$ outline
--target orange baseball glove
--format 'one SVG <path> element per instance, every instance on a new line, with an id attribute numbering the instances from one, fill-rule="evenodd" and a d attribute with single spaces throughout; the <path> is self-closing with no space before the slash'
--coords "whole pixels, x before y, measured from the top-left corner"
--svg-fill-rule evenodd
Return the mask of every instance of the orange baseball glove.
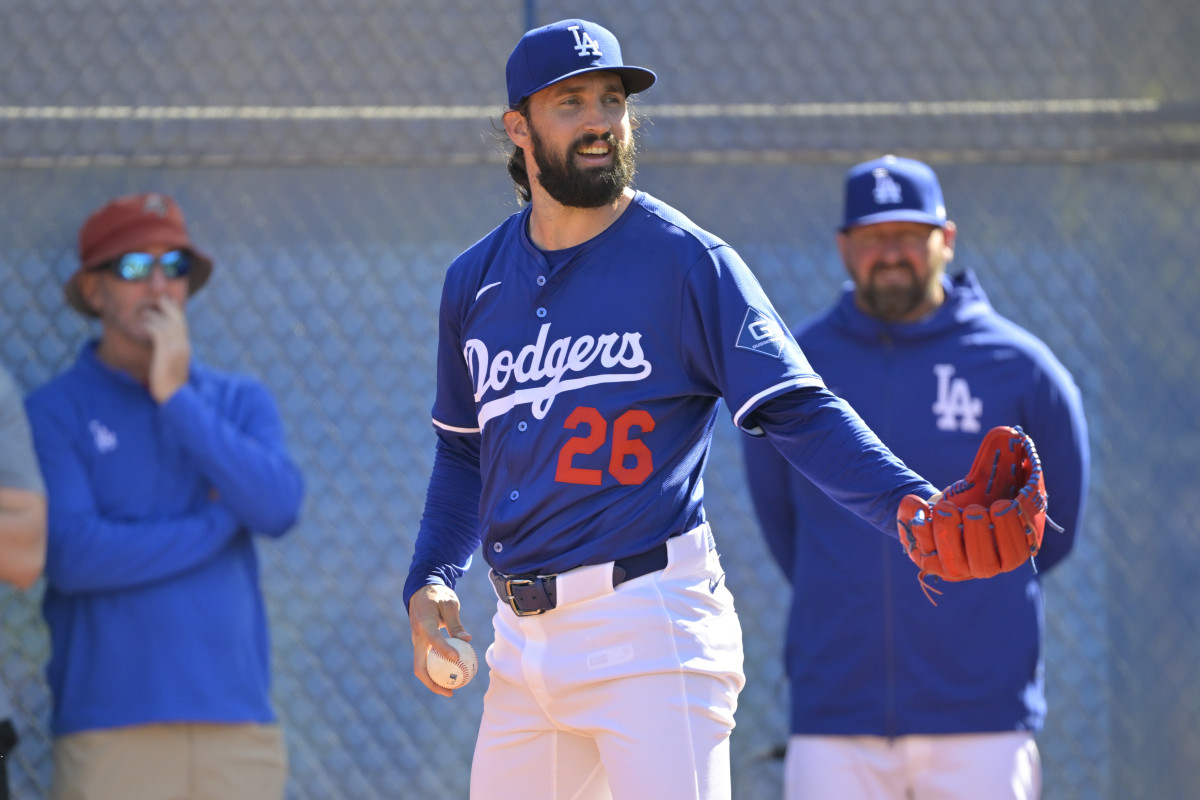
<path id="1" fill-rule="evenodd" d="M 900 541 L 909 557 L 920 568 L 919 579 L 928 597 L 932 589 L 923 579 L 930 574 L 952 581 L 990 577 L 1019 567 L 1039 551 L 1047 518 L 1047 498 L 1041 464 L 1032 439 L 1018 427 L 996 426 L 985 435 L 968 475 L 947 488 L 933 506 L 912 494 L 902 499 L 897 518 Z"/>

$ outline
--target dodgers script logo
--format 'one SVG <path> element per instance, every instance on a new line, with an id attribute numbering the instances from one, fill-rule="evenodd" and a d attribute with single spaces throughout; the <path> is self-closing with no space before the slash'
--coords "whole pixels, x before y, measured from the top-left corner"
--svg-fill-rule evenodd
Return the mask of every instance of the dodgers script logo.
<path id="1" fill-rule="evenodd" d="M 949 364 L 936 364 L 934 369 L 938 385 L 937 401 L 933 405 L 933 411 L 937 416 L 937 426 L 939 430 L 950 431 L 958 430 L 973 433 L 980 431 L 979 419 L 982 413 L 982 400 L 971 396 L 967 381 L 963 378 L 954 378 L 955 368 Z"/>
<path id="2" fill-rule="evenodd" d="M 599 44 L 585 31 L 581 31 L 580 26 L 572 26 L 567 29 L 572 32 L 576 41 L 575 49 L 580 57 L 587 57 L 590 51 L 592 56 L 602 56 Z"/>
<path id="3" fill-rule="evenodd" d="M 873 198 L 878 205 L 897 204 L 902 201 L 902 191 L 900 186 L 892 177 L 886 168 L 880 167 L 872 171 L 876 181 L 873 191 Z"/>
<path id="4" fill-rule="evenodd" d="M 560 393 L 605 383 L 639 381 L 649 376 L 653 368 L 640 346 L 641 332 L 608 333 L 597 336 L 563 337 L 548 343 L 551 323 L 542 325 L 536 342 L 521 348 L 515 356 L 510 350 L 502 350 L 491 356 L 485 343 L 478 339 L 469 339 L 464 346 L 464 356 L 473 381 L 475 402 L 480 402 L 488 392 L 507 393 L 483 404 L 477 413 L 481 430 L 490 419 L 500 416 L 520 405 L 530 404 L 535 418 L 543 419 Z M 605 371 L 578 377 L 568 377 L 573 373 L 582 373 L 596 364 Z M 524 387 L 542 381 L 541 385 Z"/>

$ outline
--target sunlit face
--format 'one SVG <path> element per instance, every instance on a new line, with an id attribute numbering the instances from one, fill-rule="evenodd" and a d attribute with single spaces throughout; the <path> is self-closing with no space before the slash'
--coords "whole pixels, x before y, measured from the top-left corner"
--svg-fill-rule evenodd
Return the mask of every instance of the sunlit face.
<path id="1" fill-rule="evenodd" d="M 916 222 L 897 221 L 858 226 L 838 235 L 838 242 L 844 264 L 855 286 L 856 302 L 863 311 L 882 320 L 892 322 L 909 322 L 920 318 L 938 306 L 942 297 L 941 280 L 947 264 L 953 259 L 954 225 L 948 221 L 945 228 Z"/>
<path id="2" fill-rule="evenodd" d="M 531 177 L 555 200 L 565 206 L 593 208 L 613 203 L 631 182 L 635 171 L 635 148 L 624 86 L 619 76 L 610 72 L 593 72 L 566 79 L 536 93 L 529 99 L 528 116 L 519 127 L 520 141 L 513 139 L 532 159 Z"/>
<path id="3" fill-rule="evenodd" d="M 189 292 L 189 280 L 186 275 L 169 279 L 157 264 L 144 281 L 126 281 L 104 268 L 90 270 L 80 277 L 80 287 L 84 297 L 97 314 L 102 324 L 104 338 L 112 337 L 147 346 L 152 343 L 145 325 L 146 316 L 155 308 L 162 297 L 169 297 L 182 307 L 186 302 Z M 166 247 L 145 247 L 138 250 L 159 256 L 171 249 Z"/>

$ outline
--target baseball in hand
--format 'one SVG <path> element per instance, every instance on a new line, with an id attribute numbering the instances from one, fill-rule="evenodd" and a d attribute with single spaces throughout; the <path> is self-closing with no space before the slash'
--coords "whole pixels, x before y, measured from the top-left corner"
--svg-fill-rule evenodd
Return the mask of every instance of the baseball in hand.
<path id="1" fill-rule="evenodd" d="M 458 661 L 450 661 L 433 649 L 429 650 L 427 657 L 427 672 L 435 684 L 448 689 L 459 689 L 469 683 L 478 670 L 478 659 L 475 649 L 467 642 L 453 637 L 446 640 L 458 653 Z"/>

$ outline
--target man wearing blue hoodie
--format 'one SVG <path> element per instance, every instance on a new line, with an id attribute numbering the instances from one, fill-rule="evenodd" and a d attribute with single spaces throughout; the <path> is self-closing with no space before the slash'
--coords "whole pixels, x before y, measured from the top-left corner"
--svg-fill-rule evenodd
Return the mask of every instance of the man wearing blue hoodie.
<path id="1" fill-rule="evenodd" d="M 936 485 L 949 486 L 993 426 L 1018 425 L 1034 438 L 1044 466 L 1051 517 L 1064 531 L 1048 530 L 1034 562 L 984 581 L 950 583 L 934 579 L 936 606 L 923 593 L 912 563 L 901 547 L 876 535 L 790 466 L 767 441 L 744 438 L 749 487 L 767 544 L 794 588 L 784 656 L 791 689 L 791 718 L 785 770 L 786 799 L 899 800 L 1037 798 L 1042 774 L 1034 734 L 1042 727 L 1046 711 L 1041 650 L 1043 613 L 1040 577 L 1068 555 L 1081 522 L 1088 478 L 1088 439 L 1080 395 L 1070 375 L 1043 342 L 994 311 L 972 271 L 945 274 L 954 254 L 956 225 L 948 220 L 937 175 L 923 162 L 889 156 L 854 166 L 846 176 L 844 220 L 836 240 L 851 282 L 834 307 L 796 330 L 796 339 L 829 388 L 852 405 L 895 455 Z"/>
<path id="2" fill-rule="evenodd" d="M 184 305 L 212 274 L 213 262 L 191 242 L 179 205 L 165 195 L 152 193 L 117 198 L 90 215 L 79 233 L 80 267 L 65 285 L 66 300 L 76 311 L 100 321 L 100 337 L 85 344 L 71 368 L 31 394 L 26 404 L 47 492 L 49 522 L 44 613 L 52 643 L 46 678 L 52 693 L 53 770 L 51 800 L 282 800 L 286 780 L 286 751 L 269 696 L 270 650 L 254 535 L 283 536 L 297 521 L 303 494 L 302 476 L 285 448 L 283 425 L 269 391 L 253 378 L 216 371 L 193 359 Z"/>

